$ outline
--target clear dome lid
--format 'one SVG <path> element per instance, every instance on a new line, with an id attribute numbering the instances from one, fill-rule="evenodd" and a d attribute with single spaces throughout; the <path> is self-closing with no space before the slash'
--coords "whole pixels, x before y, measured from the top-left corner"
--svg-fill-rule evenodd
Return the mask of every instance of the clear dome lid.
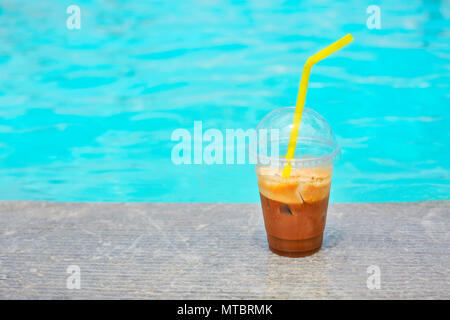
<path id="1" fill-rule="evenodd" d="M 332 163 L 340 153 L 340 149 L 333 132 L 329 124 L 320 114 L 313 110 L 305 107 L 303 111 L 295 152 L 294 159 L 289 161 L 293 167 L 309 167 L 316 166 L 326 163 Z M 294 117 L 295 107 L 285 107 L 276 109 L 268 114 L 262 119 L 257 128 L 258 143 L 257 150 L 257 157 L 259 165 L 260 164 L 281 166 L 286 162 L 285 156 L 288 148 L 291 131 L 293 126 L 292 122 Z"/>

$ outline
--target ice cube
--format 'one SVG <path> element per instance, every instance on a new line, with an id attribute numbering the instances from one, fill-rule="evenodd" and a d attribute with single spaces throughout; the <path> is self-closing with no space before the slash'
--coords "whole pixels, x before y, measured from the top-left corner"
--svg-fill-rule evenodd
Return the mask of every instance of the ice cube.
<path id="1" fill-rule="evenodd" d="M 281 204 L 280 207 L 280 213 L 285 214 L 293 215 L 293 214 L 290 207 L 288 206 L 290 205 L 285 204 Z"/>

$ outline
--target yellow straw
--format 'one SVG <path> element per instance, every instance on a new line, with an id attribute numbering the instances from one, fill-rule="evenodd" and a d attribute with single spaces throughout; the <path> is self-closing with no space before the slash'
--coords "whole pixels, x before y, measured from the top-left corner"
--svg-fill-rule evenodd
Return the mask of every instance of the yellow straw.
<path id="1" fill-rule="evenodd" d="M 304 105 L 310 72 L 313 65 L 351 42 L 353 38 L 351 34 L 347 34 L 347 35 L 308 58 L 304 66 L 297 98 L 292 130 L 291 131 L 287 154 L 285 158 L 288 160 L 292 159 L 294 156 L 301 119 Z M 285 178 L 289 177 L 291 172 L 291 165 L 289 161 L 283 169 L 282 177 Z"/>

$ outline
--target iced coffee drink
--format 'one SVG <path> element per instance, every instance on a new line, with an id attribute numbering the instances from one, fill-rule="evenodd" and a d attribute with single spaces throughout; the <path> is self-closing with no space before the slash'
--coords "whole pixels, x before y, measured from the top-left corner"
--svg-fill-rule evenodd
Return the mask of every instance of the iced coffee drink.
<path id="1" fill-rule="evenodd" d="M 292 257 L 298 257 L 310 255 L 320 250 L 324 233 L 334 162 L 338 155 L 340 150 L 330 126 L 323 117 L 313 110 L 308 108 L 304 109 L 294 158 L 287 160 L 284 156 L 289 145 L 293 117 L 295 108 L 279 108 L 268 114 L 259 124 L 257 129 L 259 141 L 267 142 L 267 149 L 263 142 L 258 146 L 256 171 L 262 209 L 269 247 L 276 254 Z M 269 138 L 265 138 L 264 133 L 275 129 L 279 134 Z M 283 172 L 287 167 L 291 168 L 289 174 L 283 177 Z"/>
<path id="2" fill-rule="evenodd" d="M 280 255 L 296 257 L 309 255 L 319 250 L 322 243 L 331 184 L 331 169 L 319 168 L 293 168 L 289 178 L 281 178 L 282 169 L 266 167 L 259 167 L 257 171 L 258 182 L 262 208 L 269 246 L 272 251 Z"/>

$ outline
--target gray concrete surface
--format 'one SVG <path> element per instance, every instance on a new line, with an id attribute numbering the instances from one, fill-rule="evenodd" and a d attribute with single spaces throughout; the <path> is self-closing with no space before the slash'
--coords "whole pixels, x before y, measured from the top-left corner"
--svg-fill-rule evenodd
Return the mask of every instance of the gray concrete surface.
<path id="1" fill-rule="evenodd" d="M 290 258 L 280 257 L 268 251 L 260 206 L 254 204 L 85 203 L 15 202 L 0 202 L 0 298 L 5 299 L 91 299 L 98 298 L 203 299 L 207 298 L 228 299 L 258 298 L 283 299 L 347 298 L 374 299 L 392 298 L 397 299 L 450 299 L 449 254 L 450 201 L 367 204 L 330 204 L 324 243 L 321 252 L 306 258 Z M 379 266 L 381 274 L 381 288 L 369 290 L 367 286 L 367 268 L 372 265 Z M 67 289 L 66 282 L 69 276 L 66 269 L 73 264 L 80 268 L 81 289 Z"/>

